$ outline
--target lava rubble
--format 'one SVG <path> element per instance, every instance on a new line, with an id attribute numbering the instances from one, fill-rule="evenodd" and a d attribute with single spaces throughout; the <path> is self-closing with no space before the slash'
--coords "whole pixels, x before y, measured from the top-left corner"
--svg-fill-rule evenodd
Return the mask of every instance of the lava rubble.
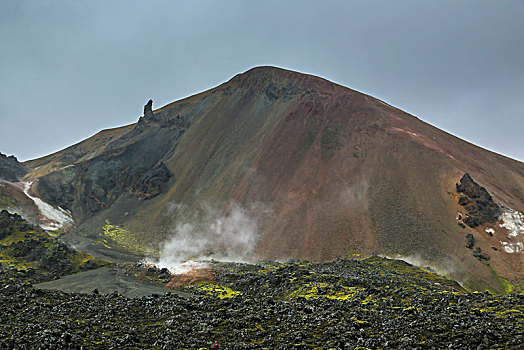
<path id="1" fill-rule="evenodd" d="M 30 285 L 14 281 L 4 282 L 0 289 L 0 302 L 4 307 L 0 319 L 0 349 L 208 349 L 216 340 L 222 349 L 396 349 L 431 349 L 440 348 L 463 349 L 519 349 L 524 343 L 524 295 L 494 296 L 488 293 L 467 293 L 456 283 L 400 261 L 374 257 L 364 261 L 342 260 L 326 263 L 295 261 L 286 263 L 262 262 L 255 264 L 212 263 L 213 280 L 177 287 L 191 296 L 185 298 L 173 293 L 157 294 L 136 298 L 127 298 L 117 293 L 102 295 L 95 292 L 87 294 L 35 289 Z"/>

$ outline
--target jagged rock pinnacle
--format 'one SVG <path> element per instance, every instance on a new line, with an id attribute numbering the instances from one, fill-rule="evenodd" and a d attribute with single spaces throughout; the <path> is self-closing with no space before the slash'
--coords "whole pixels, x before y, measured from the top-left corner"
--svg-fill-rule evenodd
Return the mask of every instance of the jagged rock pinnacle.
<path id="1" fill-rule="evenodd" d="M 144 107 L 144 116 L 145 118 L 149 118 L 153 117 L 153 113 L 152 109 L 153 101 L 150 99 Z"/>

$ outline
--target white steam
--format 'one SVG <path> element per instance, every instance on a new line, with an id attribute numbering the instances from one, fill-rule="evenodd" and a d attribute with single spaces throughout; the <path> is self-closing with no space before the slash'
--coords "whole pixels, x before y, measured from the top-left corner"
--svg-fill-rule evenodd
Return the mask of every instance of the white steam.
<path id="1" fill-rule="evenodd" d="M 209 260 L 246 262 L 251 261 L 258 236 L 258 218 L 269 211 L 262 205 L 253 205 L 247 209 L 233 202 L 225 211 L 220 211 L 207 204 L 201 205 L 200 209 L 193 212 L 189 215 L 185 212 L 188 208 L 173 204 L 167 213 L 176 214 L 177 219 L 170 238 L 162 244 L 160 258 L 156 264 L 161 268 L 165 267 L 174 273 L 183 273 L 199 267 L 204 267 L 206 263 L 198 262 L 198 260 Z"/>

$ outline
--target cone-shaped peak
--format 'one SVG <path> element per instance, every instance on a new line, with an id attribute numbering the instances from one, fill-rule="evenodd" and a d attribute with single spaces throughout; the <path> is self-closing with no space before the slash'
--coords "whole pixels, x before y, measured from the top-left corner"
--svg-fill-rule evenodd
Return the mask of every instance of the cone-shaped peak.
<path id="1" fill-rule="evenodd" d="M 326 92 L 342 89 L 349 91 L 351 90 L 320 77 L 304 73 L 294 71 L 272 66 L 257 66 L 237 75 L 228 82 L 242 88 L 254 88 L 258 90 L 264 90 L 268 88 L 272 90 L 293 90 L 297 92 L 305 91 Z"/>

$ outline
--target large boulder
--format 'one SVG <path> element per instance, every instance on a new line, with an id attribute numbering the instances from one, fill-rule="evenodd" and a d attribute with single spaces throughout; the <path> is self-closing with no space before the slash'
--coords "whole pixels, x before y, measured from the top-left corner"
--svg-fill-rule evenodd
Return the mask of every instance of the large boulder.
<path id="1" fill-rule="evenodd" d="M 502 213 L 500 205 L 496 203 L 486 189 L 475 182 L 468 173 L 465 173 L 458 184 L 456 184 L 456 188 L 459 195 L 459 201 L 458 203 L 464 207 L 468 214 L 464 220 L 463 220 L 466 225 L 473 228 L 488 222 L 496 222 Z"/>

